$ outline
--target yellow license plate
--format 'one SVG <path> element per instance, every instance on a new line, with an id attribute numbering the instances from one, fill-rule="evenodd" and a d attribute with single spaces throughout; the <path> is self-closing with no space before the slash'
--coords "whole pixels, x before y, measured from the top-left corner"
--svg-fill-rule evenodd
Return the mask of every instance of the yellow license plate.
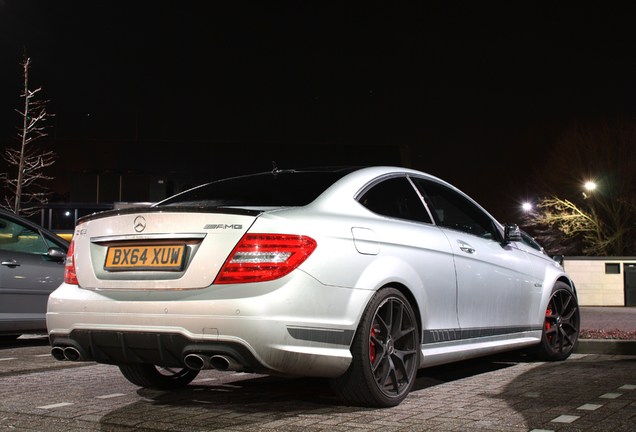
<path id="1" fill-rule="evenodd" d="M 164 270 L 162 271 L 182 271 L 186 247 L 186 244 L 174 245 L 165 244 L 163 245 L 112 246 L 109 247 L 107 252 L 104 266 L 104 270 L 109 271 Z"/>

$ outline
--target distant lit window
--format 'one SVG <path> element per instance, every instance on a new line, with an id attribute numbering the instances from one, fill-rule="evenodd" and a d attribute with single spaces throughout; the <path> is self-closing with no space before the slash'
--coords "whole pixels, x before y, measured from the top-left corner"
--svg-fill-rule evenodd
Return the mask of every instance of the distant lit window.
<path id="1" fill-rule="evenodd" d="M 620 263 L 606 263 L 605 266 L 605 273 L 608 274 L 620 274 Z"/>

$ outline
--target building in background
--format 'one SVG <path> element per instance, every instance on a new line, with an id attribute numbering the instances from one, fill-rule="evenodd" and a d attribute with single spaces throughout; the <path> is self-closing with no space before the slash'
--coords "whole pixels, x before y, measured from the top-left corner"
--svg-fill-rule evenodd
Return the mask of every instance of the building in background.
<path id="1" fill-rule="evenodd" d="M 636 257 L 584 257 L 566 257 L 564 261 L 565 269 L 575 282 L 580 306 L 636 306 Z"/>

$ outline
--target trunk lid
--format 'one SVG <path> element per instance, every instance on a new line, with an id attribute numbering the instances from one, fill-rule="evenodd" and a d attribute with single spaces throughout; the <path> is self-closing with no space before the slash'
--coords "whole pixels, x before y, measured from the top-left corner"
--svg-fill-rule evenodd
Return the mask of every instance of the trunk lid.
<path id="1" fill-rule="evenodd" d="M 259 215 L 259 211 L 231 210 L 211 210 L 176 208 L 144 208 L 100 213 L 80 219 L 73 238 L 75 250 L 74 260 L 79 287 L 90 289 L 144 290 L 179 289 L 194 289 L 210 286 L 233 248 Z"/>

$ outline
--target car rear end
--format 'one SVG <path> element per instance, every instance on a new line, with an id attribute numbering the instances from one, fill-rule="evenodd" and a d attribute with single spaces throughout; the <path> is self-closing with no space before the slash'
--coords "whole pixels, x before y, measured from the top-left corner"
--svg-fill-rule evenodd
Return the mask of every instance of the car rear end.
<path id="1" fill-rule="evenodd" d="M 144 364 L 201 369 L 210 367 L 292 375 L 334 377 L 346 372 L 351 360 L 349 349 L 358 317 L 350 312 L 362 310 L 371 295 L 369 291 L 322 284 L 319 279 L 320 263 L 310 261 L 326 225 L 309 227 L 303 223 L 303 210 L 287 210 L 283 208 L 256 209 L 196 206 L 156 207 L 105 212 L 83 218 L 76 228 L 66 265 L 65 282 L 49 297 L 47 323 L 53 355 L 60 360 L 85 360 L 111 364 Z M 326 240 L 332 245 L 351 240 L 344 235 Z"/>

